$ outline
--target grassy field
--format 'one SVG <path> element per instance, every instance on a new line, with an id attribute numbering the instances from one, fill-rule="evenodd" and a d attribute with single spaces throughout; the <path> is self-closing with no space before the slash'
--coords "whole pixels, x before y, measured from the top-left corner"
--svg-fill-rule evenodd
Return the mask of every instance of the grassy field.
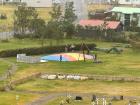
<path id="1" fill-rule="evenodd" d="M 105 11 L 112 7 L 111 5 L 99 4 L 90 4 L 92 5 L 88 5 L 88 10 L 90 11 L 94 11 L 95 12 L 99 10 L 104 10 Z"/>
<path id="2" fill-rule="evenodd" d="M 124 52 L 121 54 L 107 54 L 102 52 L 98 52 L 97 51 L 99 60 L 103 61 L 103 63 L 99 64 L 95 64 L 94 65 L 92 61 L 87 61 L 84 63 L 83 61 L 77 62 L 51 62 L 34 64 L 16 63 L 16 58 L 5 58 L 8 60 L 17 64 L 18 65 L 18 69 L 13 77 L 13 79 L 18 79 L 24 77 L 33 73 L 41 72 L 60 73 L 78 73 L 83 74 L 106 75 L 129 76 L 140 76 L 140 53 L 130 48 L 124 48 Z M 52 81 L 40 79 L 33 79 L 33 80 L 26 82 L 26 83 L 15 86 L 15 90 L 39 91 L 58 92 L 71 92 L 92 93 L 106 95 L 115 95 L 136 96 L 140 96 L 140 83 L 136 82 L 115 82 L 95 81 L 91 80 L 87 81 L 80 81 L 52 80 Z M 40 95 L 36 94 L 19 93 L 17 92 L 12 91 L 10 92 L 0 92 L 0 105 L 13 105 L 17 104 L 16 97 L 18 94 L 20 98 L 18 102 L 21 105 L 25 105 L 26 102 L 32 101 L 40 97 Z M 8 41 L 10 42 L 0 42 L 0 51 L 10 49 L 24 48 L 35 47 L 40 47 L 42 43 L 38 40 L 25 39 L 21 40 L 16 39 L 12 39 Z M 0 20 L 0 31 L 7 31 L 12 30 L 13 24 L 13 15 L 15 8 L 17 7 L 8 5 L 3 5 L 5 6 L 0 6 L 0 9 L 1 13 L 6 13 L 6 14 L 8 18 L 7 20 Z M 76 44 L 84 42 L 87 43 L 96 43 L 99 47 L 106 48 L 111 47 L 116 43 L 103 42 L 99 42 L 95 41 L 92 39 L 80 40 L 82 39 L 65 39 L 67 40 L 63 40 L 61 44 L 72 44 L 72 43 Z M 46 20 L 47 21 L 50 19 L 49 12 L 52 8 L 37 8 L 38 14 L 39 12 L 39 17 Z M 0 60 L 0 75 L 1 75 L 8 69 L 8 65 L 9 65 L 6 61 Z M 98 6 L 89 6 L 89 10 L 93 10 L 93 11 L 109 8 L 107 5 L 103 6 L 96 5 Z M 73 102 L 72 105 L 90 105 L 90 101 L 88 100 L 84 100 L 84 102 Z M 57 105 L 57 103 L 63 98 L 60 98 L 53 101 L 46 105 Z M 126 100 L 122 102 L 116 102 L 112 105 L 122 105 L 126 104 Z M 46 40 L 45 42 L 45 46 L 49 46 L 51 41 L 52 40 Z M 58 45 L 56 41 L 53 40 L 53 45 Z M 0 85 L 1 84 L 5 83 L 0 81 Z"/>
<path id="3" fill-rule="evenodd" d="M 14 13 L 15 9 L 17 9 L 17 6 L 11 5 L 3 5 L 5 6 L 0 5 L 0 13 L 3 13 L 7 15 L 7 19 L 3 20 L 0 20 L 0 28 L 1 26 L 0 31 L 8 31 L 13 29 L 13 25 Z M 40 18 L 46 20 L 44 21 L 48 21 L 50 18 L 49 12 L 51 11 L 51 8 L 36 8 L 36 9 L 38 13 Z"/>
<path id="4" fill-rule="evenodd" d="M 0 92 L 0 105 L 24 105 L 29 102 L 37 99 L 41 96 L 37 94 L 24 93 L 20 93 L 12 91 L 10 92 Z M 17 101 L 16 98 L 17 94 L 19 97 L 19 98 Z"/>
<path id="5" fill-rule="evenodd" d="M 14 9 L 15 11 L 16 7 L 8 5 L 2 6 L 1 4 L 0 7 L 0 13 L 2 13 L 6 14 L 7 18 L 8 19 L 1 20 L 0 18 L 0 28 L 1 26 L 0 31 L 6 31 L 12 29 L 13 25 Z"/>
<path id="6" fill-rule="evenodd" d="M 24 77 L 33 73 L 40 72 L 67 73 L 95 74 L 106 75 L 112 75 L 133 76 L 139 76 L 140 74 L 140 68 L 139 64 L 140 60 L 140 53 L 130 48 L 124 48 L 124 52 L 121 54 L 108 54 L 101 52 L 97 52 L 98 54 L 99 59 L 104 62 L 101 64 L 93 64 L 92 61 L 88 61 L 84 63 L 83 61 L 79 62 L 52 62 L 33 64 L 17 63 L 18 67 L 18 69 L 16 73 L 13 77 L 13 79 L 18 79 Z M 15 90 L 39 91 L 58 92 L 71 92 L 92 93 L 106 95 L 114 95 L 135 96 L 140 96 L 140 89 L 135 87 L 140 87 L 140 84 L 137 82 L 115 82 L 95 81 L 91 80 L 87 81 L 71 81 L 61 80 L 63 81 L 57 80 L 52 80 L 52 81 L 40 79 L 33 79 L 33 80 L 26 82 L 26 83 L 15 86 Z M 14 96 L 15 98 L 15 94 L 11 93 L 8 93 L 4 92 L 4 93 L 0 95 L 0 97 L 4 98 L 5 96 L 5 100 L 0 101 L 0 105 L 1 105 L 5 102 L 8 102 L 7 103 L 3 105 L 11 105 L 10 104 L 8 100 L 12 100 L 12 103 L 15 103 Z M 100 42 L 94 41 L 90 39 L 85 41 L 89 42 L 87 43 L 94 42 L 100 47 L 106 48 L 110 47 L 116 43 Z M 29 42 L 31 41 L 28 42 L 20 45 L 20 44 L 13 48 L 25 47 L 38 46 L 39 46 L 38 41 Z M 28 101 L 36 99 L 37 96 L 38 98 L 38 95 L 34 97 L 32 97 L 32 95 L 25 96 L 28 94 L 24 95 L 22 103 L 28 102 Z M 76 41 L 81 44 L 82 40 L 78 40 L 78 42 L 75 38 L 75 40 L 65 40 L 64 43 L 76 43 Z M 90 104 L 89 101 L 86 101 L 82 103 L 73 103 L 76 105 L 81 105 L 87 103 L 86 105 Z M 8 58 L 6 59 L 10 61 L 16 63 L 16 58 Z M 115 102 L 115 104 L 113 105 L 124 105 L 125 102 Z M 56 105 L 57 100 L 49 103 L 48 105 Z M 46 41 L 46 45 L 49 45 L 49 42 Z M 1 47 L 0 46 L 1 50 L 6 49 Z M 34 43 L 33 46 L 29 44 Z M 13 45 L 10 45 L 9 43 L 9 47 Z M 19 42 L 20 43 L 23 41 Z"/>
<path id="7" fill-rule="evenodd" d="M 10 66 L 6 61 L 0 60 L 0 76 L 5 73 L 8 68 L 8 66 Z"/>
<path id="8" fill-rule="evenodd" d="M 32 64 L 18 63 L 19 67 L 19 68 L 14 77 L 16 78 L 31 74 L 32 73 L 42 72 L 53 73 L 68 73 L 87 74 L 102 75 L 106 75 L 123 76 L 140 76 L 140 64 L 139 66 L 140 58 L 140 53 L 138 52 L 136 52 L 131 49 L 125 49 L 124 53 L 120 54 L 109 54 L 98 52 L 98 59 L 102 61 L 104 63 L 98 64 L 94 64 L 92 60 L 90 61 L 82 62 L 84 61 L 74 62 L 50 62 L 44 63 Z M 15 62 L 15 59 L 12 58 L 13 62 Z"/>
<path id="9" fill-rule="evenodd" d="M 40 79 L 36 79 L 31 81 L 30 81 L 24 84 L 17 86 L 16 87 L 17 90 L 23 90 L 40 91 L 58 92 L 66 92 L 85 93 L 89 93 L 105 95 L 116 95 L 133 96 L 140 96 L 140 88 L 136 88 L 136 87 L 140 87 L 140 84 L 136 82 L 111 82 L 95 81 L 91 80 L 85 81 L 81 81 L 63 80 L 51 80 L 53 81 Z"/>
<path id="10" fill-rule="evenodd" d="M 19 39 L 11 39 L 9 40 L 7 41 L 9 42 L 4 42 L 0 41 L 0 52 L 1 50 L 12 49 L 24 48 L 33 47 L 41 47 L 42 45 L 41 46 L 41 41 L 38 39 L 33 39 L 35 40 L 31 39 L 21 39 L 23 40 Z M 87 43 L 94 43 L 94 41 L 95 40 L 91 39 L 84 40 L 77 38 L 73 39 L 65 39 L 60 42 L 62 43 L 57 43 L 57 42 L 56 40 L 46 39 L 44 42 L 44 46 L 49 46 L 51 42 L 51 45 L 56 45 L 60 44 L 58 45 L 74 44 L 81 44 L 82 42 Z M 106 43 L 106 45 L 109 45 L 109 43 Z M 99 42 L 97 43 L 101 43 L 103 42 Z"/>
<path id="11" fill-rule="evenodd" d="M 40 40 L 38 39 L 17 39 L 13 38 L 13 39 L 8 40 L 8 42 L 6 42 L 0 41 L 0 52 L 1 50 L 14 49 L 22 48 L 37 47 L 41 47 L 42 45 Z M 44 42 L 44 46 L 48 46 L 52 45 L 56 46 L 54 45 L 59 45 L 74 44 L 89 43 L 96 43 L 100 48 L 100 46 L 103 47 L 109 47 L 113 45 L 114 44 L 116 43 L 106 42 L 96 41 L 93 39 L 89 39 L 83 40 L 79 38 L 75 38 L 73 39 L 67 39 L 61 40 L 61 43 L 57 43 L 57 41 L 55 40 L 50 39 L 46 39 Z"/>

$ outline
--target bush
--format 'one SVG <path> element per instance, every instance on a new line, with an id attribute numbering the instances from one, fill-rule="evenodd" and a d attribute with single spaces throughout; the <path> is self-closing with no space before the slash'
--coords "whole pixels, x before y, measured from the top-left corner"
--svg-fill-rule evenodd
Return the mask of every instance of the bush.
<path id="1" fill-rule="evenodd" d="M 0 42 L 4 43 L 8 43 L 10 41 L 7 39 L 3 39 L 1 40 L 0 41 Z"/>
<path id="2" fill-rule="evenodd" d="M 17 49 L 8 50 L 0 51 L 0 57 L 13 57 L 17 55 L 17 54 L 21 54 L 24 53 L 28 55 L 34 55 L 47 54 L 58 53 L 66 51 L 65 50 L 65 46 L 63 45 L 61 46 L 54 46 L 40 47 L 29 48 Z M 94 44 L 87 44 L 88 48 L 91 50 L 92 50 L 97 46 Z M 76 46 L 75 44 L 75 50 L 77 51 L 81 50 L 81 44 L 77 44 Z"/>
<path id="3" fill-rule="evenodd" d="M 7 19 L 7 18 L 6 14 L 0 14 L 0 19 Z"/>

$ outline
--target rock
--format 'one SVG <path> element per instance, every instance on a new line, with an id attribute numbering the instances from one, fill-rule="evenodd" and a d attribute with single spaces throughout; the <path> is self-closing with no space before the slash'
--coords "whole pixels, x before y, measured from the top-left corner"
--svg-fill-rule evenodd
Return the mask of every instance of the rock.
<path id="1" fill-rule="evenodd" d="M 88 77 L 81 76 L 80 80 L 88 80 Z"/>
<path id="2" fill-rule="evenodd" d="M 48 75 L 48 79 L 51 80 L 57 79 L 55 78 L 58 76 L 55 75 Z"/>
<path id="3" fill-rule="evenodd" d="M 65 79 L 66 76 L 64 75 L 58 75 L 58 79 Z"/>
<path id="4" fill-rule="evenodd" d="M 48 75 L 46 74 L 42 75 L 39 77 L 43 79 L 48 79 Z"/>
<path id="5" fill-rule="evenodd" d="M 82 78 L 79 76 L 74 76 L 74 80 L 80 80 Z"/>
<path id="6" fill-rule="evenodd" d="M 74 76 L 73 75 L 69 75 L 68 74 L 67 79 L 70 80 L 74 79 Z"/>

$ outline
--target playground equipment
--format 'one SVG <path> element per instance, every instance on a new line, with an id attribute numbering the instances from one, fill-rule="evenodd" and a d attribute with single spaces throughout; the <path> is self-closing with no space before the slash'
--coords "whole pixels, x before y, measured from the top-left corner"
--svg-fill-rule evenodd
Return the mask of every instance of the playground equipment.
<path id="1" fill-rule="evenodd" d="M 93 59 L 93 56 L 85 54 L 77 53 L 60 53 L 58 54 L 54 54 L 46 56 L 41 57 L 41 61 L 81 61 L 87 59 Z"/>

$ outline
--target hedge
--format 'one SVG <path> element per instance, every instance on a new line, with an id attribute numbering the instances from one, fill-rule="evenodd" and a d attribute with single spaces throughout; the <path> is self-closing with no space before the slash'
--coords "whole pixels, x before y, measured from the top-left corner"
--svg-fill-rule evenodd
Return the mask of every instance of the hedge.
<path id="1" fill-rule="evenodd" d="M 60 45 L 62 46 L 52 46 L 38 47 L 28 48 L 16 49 L 6 50 L 0 51 L 0 57 L 14 57 L 18 55 L 16 54 L 23 54 L 24 53 L 28 55 L 34 55 L 47 54 L 58 53 L 66 51 L 65 50 L 65 45 Z M 95 48 L 97 46 L 94 44 L 87 44 L 88 48 L 91 50 Z M 75 46 L 75 50 L 79 51 L 80 49 L 81 51 L 81 44 L 76 44 Z"/>

